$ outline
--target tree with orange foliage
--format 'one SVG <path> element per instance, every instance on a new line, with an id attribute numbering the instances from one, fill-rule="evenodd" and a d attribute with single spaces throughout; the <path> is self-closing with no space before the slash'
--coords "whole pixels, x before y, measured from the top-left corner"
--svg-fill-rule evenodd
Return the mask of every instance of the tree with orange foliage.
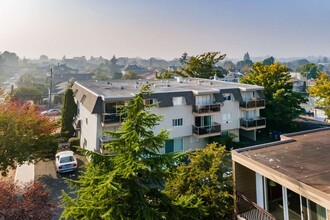
<path id="1" fill-rule="evenodd" d="M 30 161 L 37 160 L 46 156 L 56 150 L 55 138 L 54 138 L 53 134 L 57 126 L 54 121 L 50 121 L 48 117 L 41 117 L 39 111 L 34 105 L 24 105 L 17 102 L 7 102 L 5 103 L 0 103 L 0 170 L 5 176 L 9 167 L 15 168 L 16 164 L 21 164 L 25 161 Z"/>

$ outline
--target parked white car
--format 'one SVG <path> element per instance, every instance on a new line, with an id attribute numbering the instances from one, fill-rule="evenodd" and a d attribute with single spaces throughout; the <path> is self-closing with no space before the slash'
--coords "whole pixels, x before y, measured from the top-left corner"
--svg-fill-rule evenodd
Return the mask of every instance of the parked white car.
<path id="1" fill-rule="evenodd" d="M 57 172 L 61 173 L 73 171 L 77 169 L 78 164 L 76 159 L 74 156 L 74 152 L 72 151 L 64 151 L 57 153 L 55 156 L 55 167 Z"/>

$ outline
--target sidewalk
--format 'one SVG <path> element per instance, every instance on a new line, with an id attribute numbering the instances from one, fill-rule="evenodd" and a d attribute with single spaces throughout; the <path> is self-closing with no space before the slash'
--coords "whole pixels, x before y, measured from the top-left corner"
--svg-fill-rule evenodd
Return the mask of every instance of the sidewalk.
<path id="1" fill-rule="evenodd" d="M 32 163 L 28 164 L 26 161 L 25 163 L 19 166 L 17 166 L 15 176 L 15 182 L 20 185 L 25 185 L 31 183 L 33 180 L 34 182 L 34 164 Z"/>

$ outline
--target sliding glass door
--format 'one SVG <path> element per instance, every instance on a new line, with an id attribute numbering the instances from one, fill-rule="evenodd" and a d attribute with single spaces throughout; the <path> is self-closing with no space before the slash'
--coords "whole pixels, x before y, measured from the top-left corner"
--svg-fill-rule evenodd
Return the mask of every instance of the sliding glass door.
<path id="1" fill-rule="evenodd" d="M 273 215 L 280 220 L 327 220 L 327 210 L 323 207 L 290 190 L 275 182 L 264 177 L 264 192 L 265 209 Z"/>

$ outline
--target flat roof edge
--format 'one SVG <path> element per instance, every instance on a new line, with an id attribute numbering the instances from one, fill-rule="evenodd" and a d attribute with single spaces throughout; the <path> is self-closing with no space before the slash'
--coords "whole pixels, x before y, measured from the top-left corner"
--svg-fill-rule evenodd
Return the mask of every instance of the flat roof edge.
<path id="1" fill-rule="evenodd" d="M 289 138 L 288 139 L 272 142 L 258 145 L 242 148 L 234 150 L 235 152 L 240 153 L 247 151 L 259 149 L 272 146 L 279 145 L 287 143 L 293 142 L 296 140 Z"/>
<path id="2" fill-rule="evenodd" d="M 295 136 L 300 135 L 317 132 L 320 131 L 330 130 L 330 127 L 326 127 L 324 128 L 319 128 L 315 129 L 307 130 L 296 132 L 284 134 L 281 135 L 281 140 L 273 142 L 257 145 L 247 147 L 239 149 L 233 150 L 236 151 L 238 153 L 246 152 L 247 151 L 259 149 L 272 146 L 279 145 L 296 141 L 292 138 L 291 137 Z"/>

